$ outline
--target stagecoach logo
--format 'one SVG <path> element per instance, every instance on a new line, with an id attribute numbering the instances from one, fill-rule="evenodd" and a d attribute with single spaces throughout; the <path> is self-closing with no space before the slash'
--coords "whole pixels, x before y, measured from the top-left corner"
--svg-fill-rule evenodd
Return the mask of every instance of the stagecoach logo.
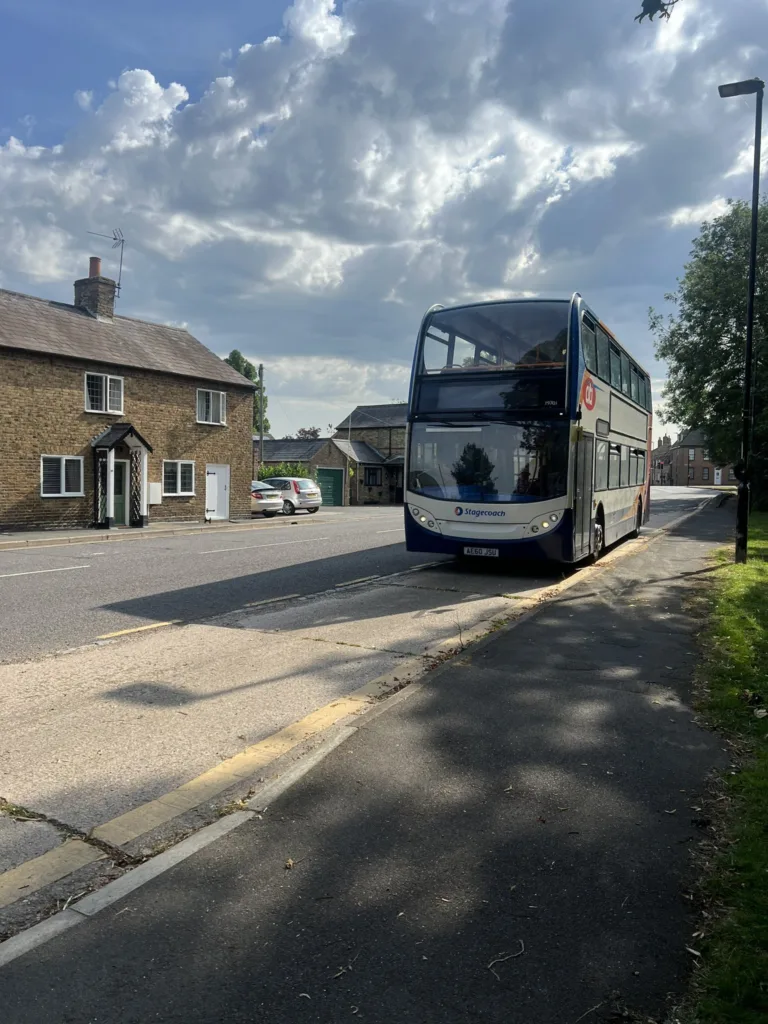
<path id="1" fill-rule="evenodd" d="M 466 509 L 456 505 L 455 510 L 455 516 L 460 517 L 464 515 L 477 518 L 481 517 L 486 518 L 496 518 L 500 517 L 504 518 L 507 513 L 503 510 L 485 510 L 466 508 Z"/>
<path id="2" fill-rule="evenodd" d="M 582 401 L 587 410 L 591 411 L 594 410 L 596 402 L 596 389 L 593 380 L 585 374 L 585 377 L 582 388 Z"/>

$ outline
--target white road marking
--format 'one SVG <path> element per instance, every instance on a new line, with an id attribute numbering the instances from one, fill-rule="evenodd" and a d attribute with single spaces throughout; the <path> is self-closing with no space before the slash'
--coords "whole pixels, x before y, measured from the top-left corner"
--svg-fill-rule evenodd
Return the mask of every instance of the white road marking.
<path id="1" fill-rule="evenodd" d="M 364 577 L 340 583 L 335 585 L 336 588 L 341 588 L 351 586 L 357 584 L 380 579 L 380 575 L 373 575 Z"/>
<path id="2" fill-rule="evenodd" d="M 293 546 L 298 543 L 310 543 L 328 540 L 331 538 L 325 537 L 313 537 L 305 540 L 296 540 L 266 544 L 247 545 L 227 548 L 223 549 L 215 549 L 199 552 L 199 554 L 206 555 L 230 552 L 244 550 L 258 550 L 280 546 Z"/>
<path id="3" fill-rule="evenodd" d="M 377 535 L 388 534 L 396 532 L 403 532 L 404 527 L 400 527 L 400 528 L 388 530 L 377 531 Z"/>
<path id="4" fill-rule="evenodd" d="M 297 593 L 283 596 L 284 597 L 276 597 L 254 602 L 249 602 L 243 607 L 251 608 L 294 599 L 299 598 L 301 595 Z"/>
<path id="5" fill-rule="evenodd" d="M 0 579 L 5 578 L 17 577 L 37 574 L 68 571 L 80 569 L 85 569 L 91 567 L 88 565 L 80 565 L 76 566 L 45 569 L 4 574 L 0 575 Z"/>

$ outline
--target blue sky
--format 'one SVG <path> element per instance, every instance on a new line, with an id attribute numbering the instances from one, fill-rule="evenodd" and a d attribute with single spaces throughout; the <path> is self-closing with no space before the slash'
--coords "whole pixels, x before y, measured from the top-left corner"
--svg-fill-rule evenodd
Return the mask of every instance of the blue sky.
<path id="1" fill-rule="evenodd" d="M 74 123 L 81 111 L 72 101 L 76 90 L 94 91 L 96 102 L 108 92 L 107 82 L 126 68 L 149 68 L 158 79 L 183 81 L 194 98 L 222 71 L 220 53 L 237 48 L 250 39 L 260 39 L 280 31 L 285 4 L 282 0 L 228 0 L 221 4 L 195 0 L 130 0 L 124 3 L 79 0 L 0 0 L 0 22 L 4 28 L 0 40 L 0 87 L 3 100 L 0 127 L 0 139 L 22 132 L 28 140 L 41 145 L 55 145 Z M 32 116 L 36 122 L 31 131 L 23 119 Z"/>
<path id="2" fill-rule="evenodd" d="M 123 5 L 70 0 L 0 0 L 0 286 L 68 301 L 90 254 L 103 256 L 105 272 L 116 272 L 110 248 L 87 234 L 121 228 L 128 239 L 121 312 L 185 325 L 220 354 L 234 347 L 266 365 L 271 418 L 279 434 L 341 420 L 352 404 L 404 398 L 414 333 L 428 305 L 509 295 L 567 295 L 579 289 L 652 373 L 659 391 L 665 370 L 654 359 L 646 311 L 674 287 L 700 222 L 749 192 L 750 100 L 719 101 L 717 83 L 768 72 L 768 0 L 681 0 L 669 22 L 637 25 L 638 0 L 348 0 L 343 7 L 332 0 L 234 0 L 218 5 L 192 0 L 137 0 Z"/>

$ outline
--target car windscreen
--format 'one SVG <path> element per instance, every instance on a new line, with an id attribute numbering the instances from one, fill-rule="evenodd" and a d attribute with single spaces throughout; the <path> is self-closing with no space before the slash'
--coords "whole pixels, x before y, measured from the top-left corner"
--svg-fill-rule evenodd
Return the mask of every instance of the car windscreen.
<path id="1" fill-rule="evenodd" d="M 297 481 L 299 489 L 303 491 L 316 489 L 317 486 L 314 480 L 308 479 L 300 479 Z"/>

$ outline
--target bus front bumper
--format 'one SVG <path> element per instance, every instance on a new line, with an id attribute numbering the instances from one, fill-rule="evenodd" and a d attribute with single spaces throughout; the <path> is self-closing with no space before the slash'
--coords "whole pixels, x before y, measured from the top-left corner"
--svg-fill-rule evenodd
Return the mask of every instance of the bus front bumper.
<path id="1" fill-rule="evenodd" d="M 406 505 L 405 515 L 406 550 L 453 555 L 457 557 L 465 555 L 465 548 L 479 548 L 497 552 L 500 560 L 529 560 L 569 562 L 573 560 L 573 524 L 571 510 L 565 510 L 557 527 L 538 538 L 527 538 L 519 540 L 504 540 L 494 541 L 486 536 L 481 542 L 477 538 L 448 536 L 422 527 L 409 512 Z"/>

